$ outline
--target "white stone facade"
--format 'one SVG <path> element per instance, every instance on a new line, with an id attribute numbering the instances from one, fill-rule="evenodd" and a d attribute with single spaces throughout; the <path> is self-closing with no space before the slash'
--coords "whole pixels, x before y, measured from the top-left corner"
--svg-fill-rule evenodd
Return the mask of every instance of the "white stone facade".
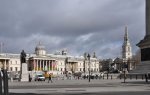
<path id="1" fill-rule="evenodd" d="M 20 59 L 18 58 L 11 58 L 10 60 L 9 71 L 20 71 Z"/>
<path id="2" fill-rule="evenodd" d="M 35 48 L 35 54 L 27 54 L 27 58 L 26 58 L 28 66 L 28 69 L 31 71 L 37 72 L 42 71 L 54 72 L 58 72 L 62 74 L 66 72 L 72 73 L 79 72 L 88 72 L 89 70 L 89 61 L 84 59 L 84 57 L 80 56 L 81 57 L 70 56 L 72 55 L 67 55 L 67 53 L 64 54 L 66 55 L 58 54 L 46 54 L 46 51 L 44 47 L 40 44 Z M 2 68 L 6 69 L 11 72 L 12 71 L 20 71 L 20 54 L 2 54 L 0 57 L 0 68 Z M 91 58 L 90 63 L 91 72 L 99 72 L 99 60 L 96 58 Z"/>
<path id="3" fill-rule="evenodd" d="M 6 54 L 2 53 L 4 54 L 0 54 L 0 68 L 3 69 L 8 69 L 6 70 L 16 72 L 20 71 L 20 55 L 18 54 Z"/>

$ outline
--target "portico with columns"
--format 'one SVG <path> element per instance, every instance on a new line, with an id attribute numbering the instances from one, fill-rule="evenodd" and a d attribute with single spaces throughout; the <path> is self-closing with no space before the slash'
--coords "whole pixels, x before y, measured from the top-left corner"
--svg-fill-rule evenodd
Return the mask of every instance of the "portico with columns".
<path id="1" fill-rule="evenodd" d="M 28 61 L 30 62 L 28 62 L 29 64 L 28 65 L 29 71 L 54 71 L 58 68 L 56 66 L 58 65 L 56 63 L 57 61 L 49 56 L 46 55 L 46 51 L 44 46 L 39 42 L 39 43 L 35 48 L 35 54 L 37 55 L 30 57 Z"/>
<path id="2" fill-rule="evenodd" d="M 0 69 L 5 69 L 9 70 L 9 62 L 10 58 L 2 57 L 0 57 Z"/>
<path id="3" fill-rule="evenodd" d="M 28 66 L 30 71 L 54 71 L 58 68 L 55 66 L 57 66 L 56 62 L 58 62 L 54 59 L 51 59 L 47 57 L 47 58 L 34 57 L 30 57 L 32 58 L 29 58 L 29 65 Z"/>

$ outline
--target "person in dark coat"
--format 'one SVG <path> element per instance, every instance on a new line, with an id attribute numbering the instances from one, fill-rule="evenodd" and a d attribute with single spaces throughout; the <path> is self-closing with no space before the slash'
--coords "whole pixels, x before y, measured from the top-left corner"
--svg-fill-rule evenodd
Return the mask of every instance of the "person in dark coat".
<path id="1" fill-rule="evenodd" d="M 50 80 L 52 84 L 52 81 L 53 83 L 51 74 L 49 74 L 49 77 L 48 84 Z"/>
<path id="2" fill-rule="evenodd" d="M 32 79 L 30 73 L 29 76 L 29 81 L 30 83 Z"/>

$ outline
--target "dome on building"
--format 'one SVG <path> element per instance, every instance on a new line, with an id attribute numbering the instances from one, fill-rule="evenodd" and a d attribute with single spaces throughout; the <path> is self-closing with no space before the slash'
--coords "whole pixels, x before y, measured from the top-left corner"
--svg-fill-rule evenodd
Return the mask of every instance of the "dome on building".
<path id="1" fill-rule="evenodd" d="M 40 44 L 38 44 L 35 49 L 35 51 L 38 50 L 45 50 L 45 46 L 44 46 Z"/>
<path id="2" fill-rule="evenodd" d="M 44 44 L 43 46 L 39 41 L 39 43 L 35 48 L 35 54 L 39 56 L 42 56 L 46 55 L 46 52 Z"/>

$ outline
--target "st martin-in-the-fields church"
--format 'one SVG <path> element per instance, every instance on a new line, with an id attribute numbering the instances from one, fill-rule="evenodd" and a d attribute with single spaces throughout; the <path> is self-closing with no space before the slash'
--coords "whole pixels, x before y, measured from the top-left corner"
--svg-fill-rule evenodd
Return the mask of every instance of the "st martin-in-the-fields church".
<path id="1" fill-rule="evenodd" d="M 131 59 L 132 57 L 132 50 L 131 46 L 128 35 L 128 29 L 126 25 L 125 30 L 124 41 L 122 47 L 122 58 L 128 60 L 126 59 Z"/>
<path id="2" fill-rule="evenodd" d="M 123 62 L 128 64 L 128 70 L 132 70 L 132 64 L 129 62 L 128 62 L 131 58 L 132 60 L 132 50 L 131 46 L 128 35 L 128 28 L 129 27 L 125 26 L 125 30 L 124 41 L 122 47 L 122 56 Z"/>
<path id="3" fill-rule="evenodd" d="M 135 62 L 132 57 L 133 56 L 132 53 L 132 49 L 128 35 L 128 28 L 126 25 L 125 27 L 123 40 L 122 49 L 121 55 L 122 53 L 122 58 L 117 57 L 114 61 L 114 69 L 120 71 L 127 71 L 128 72 L 134 69 L 135 69 Z"/>

